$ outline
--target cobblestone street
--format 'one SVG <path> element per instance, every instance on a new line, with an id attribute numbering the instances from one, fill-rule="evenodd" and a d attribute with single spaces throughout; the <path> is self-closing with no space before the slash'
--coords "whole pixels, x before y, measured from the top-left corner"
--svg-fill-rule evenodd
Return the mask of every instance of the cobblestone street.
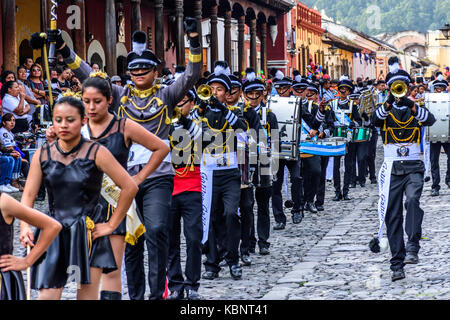
<path id="1" fill-rule="evenodd" d="M 450 191 L 445 184 L 441 185 L 440 197 L 430 197 L 431 181 L 426 183 L 420 204 L 425 212 L 419 264 L 405 266 L 406 279 L 392 283 L 389 265 L 390 251 L 374 254 L 368 249 L 368 243 L 375 235 L 378 229 L 377 209 L 378 193 L 377 185 L 371 185 L 369 181 L 365 188 L 358 187 L 350 191 L 351 201 L 332 202 L 334 192 L 331 181 L 327 183 L 325 211 L 314 214 L 305 211 L 305 217 L 301 224 L 294 226 L 287 210 L 288 221 L 285 230 L 277 231 L 271 230 L 270 243 L 270 256 L 261 256 L 257 253 L 252 255 L 253 264 L 249 267 L 244 267 L 243 278 L 239 281 L 232 280 L 227 266 L 223 268 L 218 279 L 211 281 L 201 280 L 199 292 L 205 300 L 244 300 L 267 299 L 273 300 L 339 299 L 450 299 L 450 274 L 447 267 L 450 250 L 448 246 L 450 225 Z M 66 285 L 62 299 L 76 299 L 76 287 L 74 283 Z M 16 232 L 16 254 L 23 254 L 24 250 L 18 245 L 18 232 Z M 445 170 L 445 154 L 441 158 L 441 177 Z M 377 169 L 380 165 L 382 152 L 379 144 Z M 126 284 L 124 290 L 124 299 L 128 299 Z M 44 210 L 43 203 L 38 203 L 37 208 Z M 182 247 L 182 259 L 186 248 Z M 37 291 L 31 295 L 36 299 Z"/>

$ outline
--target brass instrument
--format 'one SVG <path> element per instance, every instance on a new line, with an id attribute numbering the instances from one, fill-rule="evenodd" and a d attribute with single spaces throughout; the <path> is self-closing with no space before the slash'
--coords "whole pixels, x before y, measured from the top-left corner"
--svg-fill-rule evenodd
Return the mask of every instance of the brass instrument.
<path id="1" fill-rule="evenodd" d="M 212 93 L 212 89 L 209 85 L 205 84 L 203 84 L 199 86 L 196 93 L 199 99 L 203 101 L 209 101 L 213 95 Z"/>
<path id="2" fill-rule="evenodd" d="M 163 82 L 163 79 L 161 78 L 156 78 L 153 85 L 155 86 L 159 85 L 157 86 L 161 86 Z"/>
<path id="3" fill-rule="evenodd" d="M 397 103 L 400 99 L 401 98 L 406 96 L 408 92 L 408 88 L 407 84 L 403 81 L 399 80 L 397 80 L 391 85 L 390 90 L 392 94 L 396 99 L 396 101 Z"/>
<path id="4" fill-rule="evenodd" d="M 181 109 L 179 107 L 175 107 L 173 111 L 172 118 L 172 124 L 177 123 L 179 120 L 182 114 Z"/>
<path id="5" fill-rule="evenodd" d="M 376 105 L 376 99 L 374 93 L 370 90 L 369 90 L 362 93 L 360 99 L 360 105 L 359 112 L 361 116 L 364 112 L 365 113 L 370 117 L 373 112 L 375 111 Z"/>

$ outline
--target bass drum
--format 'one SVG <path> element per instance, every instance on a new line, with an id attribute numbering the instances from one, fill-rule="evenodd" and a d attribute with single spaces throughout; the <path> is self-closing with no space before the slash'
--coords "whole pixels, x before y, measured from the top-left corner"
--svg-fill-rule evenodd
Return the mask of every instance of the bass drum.
<path id="1" fill-rule="evenodd" d="M 446 143 L 450 142 L 450 93 L 427 93 L 425 96 L 425 107 L 436 117 L 436 122 L 430 127 L 426 127 L 426 140 L 430 142 L 441 142 Z"/>
<path id="2" fill-rule="evenodd" d="M 300 128 L 300 112 L 301 104 L 297 97 L 271 97 L 268 103 L 268 108 L 276 115 L 279 128 L 279 143 L 278 150 L 273 150 L 272 156 L 279 159 L 290 160 L 298 160 L 299 156 Z"/>

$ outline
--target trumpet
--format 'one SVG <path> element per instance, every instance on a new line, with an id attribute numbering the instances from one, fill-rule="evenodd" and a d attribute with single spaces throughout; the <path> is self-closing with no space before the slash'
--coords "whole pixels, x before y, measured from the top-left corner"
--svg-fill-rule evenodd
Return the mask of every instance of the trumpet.
<path id="1" fill-rule="evenodd" d="M 172 118 L 172 124 L 177 123 L 179 121 L 182 114 L 181 109 L 179 107 L 175 107 L 173 111 Z"/>
<path id="2" fill-rule="evenodd" d="M 196 93 L 199 99 L 203 101 L 209 101 L 213 95 L 212 93 L 212 89 L 209 85 L 205 84 L 201 84 L 197 89 Z"/>
<path id="3" fill-rule="evenodd" d="M 408 88 L 407 84 L 403 81 L 399 80 L 396 80 L 391 86 L 390 90 L 392 94 L 396 99 L 397 103 L 399 99 L 406 96 L 408 92 Z"/>
<path id="4" fill-rule="evenodd" d="M 153 85 L 155 86 L 159 85 L 157 86 L 161 86 L 163 82 L 163 79 L 161 78 L 156 78 Z"/>

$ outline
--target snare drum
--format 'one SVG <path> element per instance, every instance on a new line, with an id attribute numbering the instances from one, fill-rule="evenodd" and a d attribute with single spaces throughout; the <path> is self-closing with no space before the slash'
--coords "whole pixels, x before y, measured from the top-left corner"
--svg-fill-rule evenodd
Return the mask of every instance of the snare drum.
<path id="1" fill-rule="evenodd" d="M 297 97 L 293 96 L 294 97 L 272 97 L 268 102 L 267 107 L 276 115 L 279 129 L 279 139 L 280 143 L 278 152 L 273 152 L 273 156 L 276 158 L 288 160 L 298 160 L 299 155 L 300 129 L 301 129 L 300 124 L 301 123 L 300 116 L 300 109 L 301 105 Z"/>
<path id="2" fill-rule="evenodd" d="M 328 156 L 332 157 L 337 156 L 341 156 L 346 154 L 346 148 L 347 138 L 335 138 L 331 138 L 319 139 L 315 141 L 309 140 L 301 141 L 300 146 L 300 152 L 307 155 L 311 157 L 315 155 L 322 156 Z"/>
<path id="3" fill-rule="evenodd" d="M 425 96 L 425 107 L 436 117 L 436 122 L 430 127 L 426 127 L 426 132 L 425 139 L 430 142 L 439 142 L 446 143 L 450 142 L 450 94 L 440 93 L 427 93 Z"/>
<path id="4" fill-rule="evenodd" d="M 333 137 L 340 138 L 347 138 L 347 136 L 348 126 L 338 126 L 334 128 Z"/>
<path id="5" fill-rule="evenodd" d="M 352 142 L 356 143 L 361 142 L 366 142 L 370 140 L 372 131 L 370 128 L 369 128 L 358 127 L 353 129 L 352 138 Z"/>

